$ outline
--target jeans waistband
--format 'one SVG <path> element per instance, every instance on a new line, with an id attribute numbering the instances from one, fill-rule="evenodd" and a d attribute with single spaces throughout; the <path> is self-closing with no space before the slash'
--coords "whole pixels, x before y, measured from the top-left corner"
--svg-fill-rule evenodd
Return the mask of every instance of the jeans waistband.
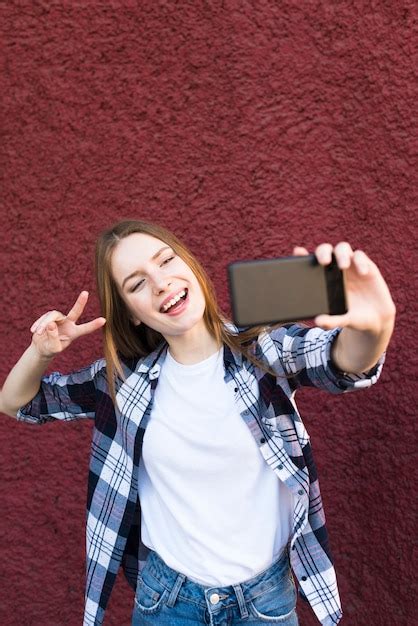
<path id="1" fill-rule="evenodd" d="M 255 598 L 261 594 L 278 585 L 281 579 L 290 574 L 289 549 L 287 545 L 278 557 L 269 567 L 250 579 L 236 584 L 225 586 L 205 586 L 195 582 L 168 566 L 155 551 L 151 551 L 148 556 L 145 567 L 147 574 L 154 578 L 170 592 L 167 606 L 174 606 L 177 597 L 192 601 L 201 606 L 207 606 L 209 600 L 216 598 L 217 608 L 236 605 L 242 608 L 246 602 Z"/>

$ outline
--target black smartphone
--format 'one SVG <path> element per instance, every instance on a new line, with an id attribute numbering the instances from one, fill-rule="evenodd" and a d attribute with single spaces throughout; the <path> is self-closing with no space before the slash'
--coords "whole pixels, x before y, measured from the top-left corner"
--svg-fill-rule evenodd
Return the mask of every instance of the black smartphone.
<path id="1" fill-rule="evenodd" d="M 293 256 L 262 260 L 238 261 L 228 265 L 229 285 L 234 323 L 239 326 L 250 326 L 309 319 L 321 314 L 343 314 L 347 312 L 344 285 L 343 272 L 339 269 L 334 256 L 331 264 L 324 266 L 319 264 L 314 254 L 303 256 Z"/>

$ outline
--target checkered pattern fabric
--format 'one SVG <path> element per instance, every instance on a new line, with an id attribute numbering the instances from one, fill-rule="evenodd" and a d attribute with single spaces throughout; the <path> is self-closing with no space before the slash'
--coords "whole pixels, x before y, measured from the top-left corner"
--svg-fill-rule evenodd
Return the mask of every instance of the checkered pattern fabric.
<path id="1" fill-rule="evenodd" d="M 292 568 L 299 582 L 301 594 L 309 601 L 319 620 L 325 626 L 338 623 L 341 617 L 341 609 L 317 475 L 308 434 L 302 422 L 294 400 L 296 389 L 301 386 L 313 386 L 335 394 L 368 387 L 378 380 L 384 360 L 384 355 L 372 370 L 362 375 L 347 374 L 336 370 L 331 361 L 331 346 L 341 329 L 326 331 L 297 324 L 290 324 L 263 332 L 252 346 L 254 354 L 272 368 L 276 376 L 263 372 L 241 355 L 224 346 L 225 383 L 238 391 L 236 395 L 240 413 L 254 437 L 265 461 L 295 496 L 290 552 Z M 18 411 L 17 419 L 38 425 L 52 420 L 95 418 L 92 442 L 88 488 L 86 542 L 86 595 L 84 626 L 98 626 L 102 624 L 106 607 L 116 576 L 121 565 L 132 588 L 136 588 L 138 573 L 144 565 L 149 549 L 140 542 L 140 507 L 138 499 L 138 471 L 144 433 L 151 414 L 153 397 L 167 349 L 165 342 L 154 352 L 142 359 L 123 362 L 125 380 L 117 380 L 116 406 L 111 400 L 106 377 L 106 362 L 100 359 L 88 367 L 67 375 L 56 373 L 43 377 L 39 391 L 32 401 Z"/>

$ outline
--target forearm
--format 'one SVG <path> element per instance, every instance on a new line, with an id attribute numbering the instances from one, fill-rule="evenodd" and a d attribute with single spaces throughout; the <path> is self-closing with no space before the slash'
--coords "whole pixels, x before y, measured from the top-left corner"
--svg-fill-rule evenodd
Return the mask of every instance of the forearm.
<path id="1" fill-rule="evenodd" d="M 39 389 L 41 379 L 52 358 L 43 357 L 38 353 L 35 347 L 31 344 L 10 372 L 6 380 L 0 393 L 0 412 L 15 417 L 18 409 L 28 403 L 37 393 Z"/>
<path id="2" fill-rule="evenodd" d="M 380 357 L 385 351 L 389 343 L 394 327 L 394 317 L 390 320 L 388 320 L 379 332 L 374 332 L 367 330 L 359 330 L 346 327 L 342 329 L 333 346 L 331 357 L 334 364 L 339 370 L 349 373 L 353 373 L 360 374 L 369 370 L 374 366 Z"/>

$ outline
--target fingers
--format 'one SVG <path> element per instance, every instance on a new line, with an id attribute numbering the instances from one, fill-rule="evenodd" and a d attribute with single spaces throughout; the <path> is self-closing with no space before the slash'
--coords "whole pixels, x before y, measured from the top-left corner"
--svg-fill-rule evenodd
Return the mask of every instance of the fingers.
<path id="1" fill-rule="evenodd" d="M 45 325 L 41 333 L 35 332 L 33 335 L 32 341 L 40 356 L 45 357 L 49 359 L 52 358 L 63 350 L 63 346 L 60 339 L 58 327 L 56 322 L 52 321 Z"/>
<path id="2" fill-rule="evenodd" d="M 31 327 L 31 332 L 37 332 L 40 334 L 44 331 L 47 324 L 52 321 L 62 321 L 66 319 L 75 322 L 79 318 L 83 311 L 87 302 L 89 295 L 87 291 L 81 292 L 72 308 L 69 312 L 67 316 L 63 315 L 61 312 L 55 311 L 49 311 L 36 320 Z"/>
<path id="3" fill-rule="evenodd" d="M 73 322 L 77 321 L 81 315 L 84 309 L 88 299 L 89 295 L 88 291 L 82 291 L 71 309 L 67 315 L 67 319 Z"/>
<path id="4" fill-rule="evenodd" d="M 332 259 L 333 252 L 341 269 L 348 267 L 350 263 L 349 261 L 353 254 L 353 251 L 350 245 L 346 242 L 340 242 L 334 247 L 329 243 L 324 243 L 317 246 L 315 250 L 315 255 L 319 263 L 323 265 L 331 264 Z M 305 255 L 310 254 L 306 248 L 299 246 L 295 246 L 293 249 L 293 255 Z"/>
<path id="5" fill-rule="evenodd" d="M 49 311 L 36 320 L 32 325 L 30 329 L 32 333 L 42 334 L 44 332 L 47 325 L 52 322 L 60 321 L 65 320 L 65 316 L 60 312 L 55 310 L 53 311 Z"/>
<path id="6" fill-rule="evenodd" d="M 346 269 L 350 266 L 353 253 L 351 246 L 346 242 L 340 242 L 334 247 L 329 243 L 323 243 L 316 247 L 315 251 L 315 255 L 320 265 L 326 265 L 331 264 L 333 252 L 335 256 L 338 266 L 342 269 Z M 293 255 L 305 255 L 309 254 L 306 248 L 297 245 L 293 250 Z"/>
<path id="7" fill-rule="evenodd" d="M 372 267 L 372 263 L 368 256 L 364 252 L 360 250 L 356 250 L 353 255 L 353 262 L 359 274 L 364 275 L 368 274 Z"/>
<path id="8" fill-rule="evenodd" d="M 71 331 L 71 335 L 80 336 L 88 334 L 95 331 L 103 326 L 106 322 L 105 318 L 101 317 L 84 324 L 76 325 L 76 322 L 81 315 L 87 302 L 89 295 L 87 291 L 82 291 L 78 297 L 74 305 L 69 312 L 67 316 L 58 311 L 49 311 L 36 320 L 32 325 L 30 330 L 33 334 L 42 335 L 44 332 L 53 333 L 50 337 L 55 336 L 59 337 L 60 332 L 56 323 L 65 320 L 72 322 L 72 328 L 77 331 Z"/>
<path id="9" fill-rule="evenodd" d="M 44 318 L 47 315 L 45 314 L 44 314 L 34 322 L 31 327 L 30 330 L 32 333 L 36 332 L 36 330 L 41 322 Z"/>
<path id="10" fill-rule="evenodd" d="M 57 324 L 54 322 L 50 322 L 46 325 L 45 330 L 46 332 L 49 340 L 53 343 L 57 342 L 57 340 L 59 345 L 59 339 L 59 333 Z"/>
<path id="11" fill-rule="evenodd" d="M 77 336 L 81 336 L 89 334 L 99 329 L 106 323 L 106 318 L 100 317 L 91 321 L 77 326 Z"/>
<path id="12" fill-rule="evenodd" d="M 340 242 L 334 247 L 329 243 L 323 243 L 316 247 L 315 254 L 319 263 L 323 265 L 331 264 L 332 258 L 332 254 L 334 253 L 338 264 L 341 269 L 349 267 L 351 258 L 353 254 L 353 251 L 350 245 L 346 242 Z M 299 246 L 295 246 L 293 250 L 293 255 L 305 255 L 310 254 L 306 248 Z"/>
<path id="13" fill-rule="evenodd" d="M 303 247 L 299 246 L 295 246 L 293 249 L 293 255 L 298 256 L 304 256 L 309 255 L 309 253 L 307 249 Z"/>
<path id="14" fill-rule="evenodd" d="M 350 266 L 353 253 L 352 247 L 346 242 L 340 242 L 334 247 L 329 243 L 320 244 L 315 250 L 315 254 L 320 265 L 327 265 L 331 263 L 332 259 L 332 253 L 335 256 L 337 264 L 340 269 L 346 269 Z"/>
<path id="15" fill-rule="evenodd" d="M 341 269 L 345 269 L 350 266 L 352 255 L 353 257 L 353 251 L 350 245 L 346 242 L 340 242 L 334 247 L 329 243 L 324 243 L 317 246 L 315 250 L 315 255 L 320 265 L 327 265 L 331 263 L 332 259 L 332 254 L 334 253 L 338 265 Z M 293 255 L 305 255 L 310 254 L 305 247 L 296 246 L 293 250 Z"/>
<path id="16" fill-rule="evenodd" d="M 32 333 L 36 332 L 37 329 L 39 325 L 44 319 L 45 317 L 51 313 L 51 311 L 50 311 L 46 313 L 45 313 L 34 322 L 31 327 L 30 330 Z"/>
<path id="17" fill-rule="evenodd" d="M 315 254 L 320 264 L 327 265 L 332 262 L 332 254 L 334 254 L 338 267 L 342 270 L 352 267 L 361 275 L 366 275 L 370 270 L 373 264 L 367 255 L 361 250 L 354 251 L 349 243 L 345 242 L 340 242 L 334 247 L 328 243 L 320 244 L 315 250 Z"/>
<path id="18" fill-rule="evenodd" d="M 337 264 L 340 269 L 347 269 L 351 266 L 354 266 L 358 273 L 362 275 L 366 275 L 374 265 L 370 258 L 361 250 L 354 251 L 348 242 L 340 242 L 334 247 L 329 243 L 324 243 L 317 246 L 315 250 L 315 255 L 319 263 L 323 265 L 327 265 L 331 263 L 333 253 L 335 257 Z M 305 247 L 299 246 L 294 246 L 292 254 L 296 256 L 302 256 L 310 254 Z"/>
<path id="19" fill-rule="evenodd" d="M 346 242 L 341 242 L 336 245 L 334 249 L 334 253 L 337 263 L 338 267 L 341 269 L 348 269 L 351 264 L 351 260 L 353 256 L 353 252 L 352 248 L 350 244 Z"/>

